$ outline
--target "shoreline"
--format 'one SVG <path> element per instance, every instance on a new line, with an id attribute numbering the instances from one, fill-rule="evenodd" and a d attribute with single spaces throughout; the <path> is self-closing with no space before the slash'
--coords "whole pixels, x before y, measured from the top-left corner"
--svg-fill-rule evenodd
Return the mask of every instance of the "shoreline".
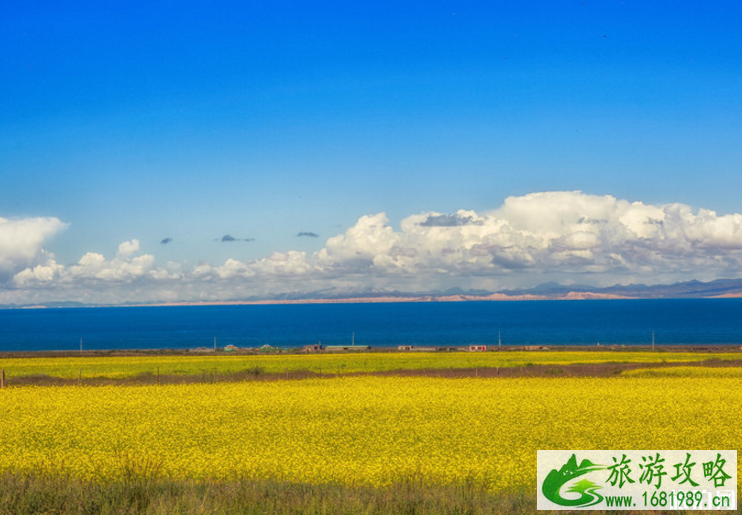
<path id="1" fill-rule="evenodd" d="M 77 351 L 73 350 L 4 351 L 0 351 L 0 359 L 34 358 L 113 357 L 162 356 L 217 356 L 222 357 L 235 356 L 298 355 L 354 355 L 360 353 L 389 354 L 434 354 L 443 356 L 453 353 L 464 353 L 478 355 L 495 352 L 523 352 L 527 353 L 560 352 L 613 352 L 617 353 L 650 352 L 670 354 L 691 352 L 701 354 L 742 353 L 742 344 L 691 345 L 683 344 L 674 345 L 664 344 L 655 346 L 654 351 L 650 345 L 601 346 L 569 345 L 533 346 L 515 345 L 491 346 L 485 351 L 474 352 L 466 350 L 465 346 L 447 346 L 440 349 L 456 348 L 459 350 L 440 350 L 436 347 L 423 347 L 430 350 L 401 350 L 396 347 L 371 347 L 367 349 L 363 346 L 363 351 L 324 350 L 317 352 L 304 352 L 302 347 L 276 347 L 276 352 L 267 353 L 259 352 L 257 348 L 242 348 L 232 351 L 226 351 L 221 348 L 206 351 L 189 348 L 185 349 L 164 348 L 160 349 L 105 349 Z"/>

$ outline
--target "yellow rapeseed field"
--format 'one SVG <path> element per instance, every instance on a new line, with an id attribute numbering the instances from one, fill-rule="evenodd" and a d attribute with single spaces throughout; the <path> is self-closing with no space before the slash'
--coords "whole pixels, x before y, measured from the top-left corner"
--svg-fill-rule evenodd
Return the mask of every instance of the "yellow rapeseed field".
<path id="1" fill-rule="evenodd" d="M 654 352 L 623 350 L 595 351 L 516 351 L 476 353 L 472 352 L 456 352 L 452 353 L 430 352 L 368 353 L 249 355 L 230 354 L 153 356 L 101 356 L 38 358 L 0 358 L 0 366 L 10 378 L 38 374 L 67 378 L 77 378 L 80 373 L 84 378 L 99 377 L 123 378 L 145 373 L 177 374 L 190 375 L 237 372 L 258 367 L 268 373 L 300 370 L 336 374 L 363 372 L 436 368 L 514 367 L 536 364 L 564 365 L 578 363 L 604 363 L 608 362 L 635 363 L 686 362 L 713 359 L 727 360 L 742 359 L 742 352 L 731 352 L 710 354 L 689 352 Z"/>
<path id="2" fill-rule="evenodd" d="M 41 471 L 101 480 L 135 474 L 149 474 L 182 478 L 275 478 L 299 482 L 383 485 L 412 478 L 441 484 L 472 480 L 494 491 L 521 486 L 534 487 L 537 449 L 739 449 L 741 441 L 742 377 L 694 377 L 691 383 L 682 378 L 622 377 L 600 378 L 444 379 L 440 378 L 363 376 L 285 381 L 154 386 L 52 387 L 7 388 L 0 391 L 3 422 L 0 426 L 0 471 Z"/>

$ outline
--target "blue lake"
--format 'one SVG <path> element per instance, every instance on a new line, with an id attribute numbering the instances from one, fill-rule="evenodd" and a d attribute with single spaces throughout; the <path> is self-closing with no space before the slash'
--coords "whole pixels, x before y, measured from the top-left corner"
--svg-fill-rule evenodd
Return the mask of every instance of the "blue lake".
<path id="1" fill-rule="evenodd" d="M 163 307 L 76 308 L 25 310 L 0 310 L 0 351 L 51 350 L 71 350 L 79 348 L 81 337 L 85 349 L 128 349 L 188 348 L 213 345 L 215 336 L 220 347 L 228 344 L 253 347 L 266 344 L 286 347 L 299 346 L 320 341 L 324 344 L 349 344 L 354 333 L 356 344 L 376 346 L 417 345 L 460 345 L 472 343 L 497 344 L 499 331 L 503 345 L 583 345 L 608 344 L 650 345 L 653 330 L 657 344 L 740 344 L 742 340 L 742 299 L 694 299 L 690 300 L 619 300 L 573 301 L 329 304 Z"/>

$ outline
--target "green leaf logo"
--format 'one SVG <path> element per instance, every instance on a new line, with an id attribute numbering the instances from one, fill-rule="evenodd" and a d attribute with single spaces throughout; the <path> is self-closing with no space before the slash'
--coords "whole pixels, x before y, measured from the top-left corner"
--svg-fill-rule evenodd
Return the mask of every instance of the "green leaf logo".
<path id="1" fill-rule="evenodd" d="M 564 493 L 579 493 L 579 497 L 574 499 L 561 497 L 561 491 L 563 487 L 575 479 L 588 473 L 607 468 L 602 465 L 594 464 L 588 460 L 583 460 L 578 466 L 576 457 L 574 453 L 567 462 L 558 470 L 554 469 L 549 472 L 542 486 L 542 491 L 546 498 L 553 502 L 562 506 L 575 507 L 583 507 L 592 506 L 601 502 L 604 498 L 595 491 L 602 487 L 587 479 L 583 479 L 567 489 Z"/>

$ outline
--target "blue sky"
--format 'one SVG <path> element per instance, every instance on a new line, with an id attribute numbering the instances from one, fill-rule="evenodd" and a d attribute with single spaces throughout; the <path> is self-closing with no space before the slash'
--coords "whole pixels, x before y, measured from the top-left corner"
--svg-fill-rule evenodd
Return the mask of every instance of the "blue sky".
<path id="1" fill-rule="evenodd" d="M 716 211 L 724 229 L 723 253 L 707 240 L 685 240 L 689 247 L 707 249 L 703 257 L 724 264 L 694 269 L 695 253 L 664 279 L 737 275 L 735 214 L 740 212 L 742 145 L 742 6 L 736 2 L 588 1 L 553 2 L 265 2 L 21 2 L 0 6 L 0 216 L 9 224 L 2 244 L 0 290 L 10 300 L 74 297 L 57 283 L 88 252 L 114 261 L 119 244 L 136 240 L 136 250 L 122 256 L 120 264 L 139 255 L 153 256 L 155 264 L 141 273 L 155 275 L 170 262 L 173 283 L 204 262 L 215 270 L 231 258 L 249 268 L 274 253 L 303 252 L 308 267 L 334 267 L 332 285 L 325 276 L 294 277 L 288 285 L 263 270 L 243 290 L 215 289 L 214 297 L 316 289 L 422 287 L 410 278 L 372 282 L 379 256 L 354 252 L 368 262 L 359 268 L 318 257 L 331 237 L 345 238 L 363 216 L 387 215 L 381 225 L 401 235 L 403 219 L 428 213 L 451 214 L 463 209 L 499 221 L 507 198 L 523 198 L 539 192 L 584 192 L 582 198 L 609 196 L 650 206 L 686 205 L 696 217 L 700 208 Z M 562 268 L 525 250 L 532 273 L 477 269 L 490 287 L 533 284 L 547 278 L 595 284 L 664 277 L 635 256 L 616 268 Z M 491 250 L 485 262 L 498 264 L 497 250 L 513 246 L 480 234 L 482 240 L 455 240 L 469 252 L 478 244 Z M 50 265 L 61 266 L 43 286 L 13 279 L 20 272 Z M 514 228 L 546 239 L 540 245 L 555 249 L 557 235 L 507 219 Z M 413 249 L 419 255 L 438 249 L 395 239 L 394 248 Z M 127 299 L 140 276 L 115 282 Z M 14 225 L 25 221 L 34 238 L 19 239 Z M 622 255 L 600 236 L 601 252 Z M 410 271 L 433 266 L 417 262 L 406 265 Z M 715 226 L 704 235 L 718 239 L 721 229 Z M 460 284 L 437 265 L 450 276 L 440 288 Z M 44 219 L 57 220 L 49 226 L 30 223 Z M 461 286 L 479 284 L 466 275 Z M 160 282 L 148 295 L 167 290 Z M 226 234 L 243 241 L 221 242 Z"/>

